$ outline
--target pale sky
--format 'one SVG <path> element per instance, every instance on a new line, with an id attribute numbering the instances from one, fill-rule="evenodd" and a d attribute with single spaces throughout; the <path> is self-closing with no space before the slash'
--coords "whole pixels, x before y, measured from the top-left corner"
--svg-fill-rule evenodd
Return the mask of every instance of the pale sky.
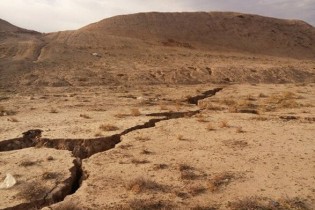
<path id="1" fill-rule="evenodd" d="M 315 26 L 315 0 L 111 0 L 21 0 L 0 0 L 0 18 L 5 20 L 17 26 L 42 32 L 51 32 L 65 30 L 77 29 L 86 25 L 115 15 L 154 11 L 167 12 L 198 11 L 230 11 L 241 12 L 288 19 L 301 19 Z"/>

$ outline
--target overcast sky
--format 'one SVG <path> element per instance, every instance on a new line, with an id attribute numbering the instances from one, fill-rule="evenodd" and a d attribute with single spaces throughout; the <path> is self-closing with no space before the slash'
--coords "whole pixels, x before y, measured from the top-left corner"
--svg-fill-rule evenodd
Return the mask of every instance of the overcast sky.
<path id="1" fill-rule="evenodd" d="M 42 32 L 50 32 L 64 30 L 77 29 L 86 25 L 100 20 L 109 17 L 121 14 L 127 14 L 139 12 L 158 11 L 165 12 L 198 11 L 232 11 L 256 14 L 281 18 L 294 19 L 301 19 L 315 26 L 315 0 L 110 0 L 19 0 L 0 0 L 0 18 L 8 21 L 17 26 Z"/>

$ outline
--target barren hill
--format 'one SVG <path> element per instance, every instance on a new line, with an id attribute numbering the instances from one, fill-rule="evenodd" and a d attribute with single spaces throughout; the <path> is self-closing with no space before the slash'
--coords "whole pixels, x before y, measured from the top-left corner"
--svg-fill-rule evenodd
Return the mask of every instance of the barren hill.
<path id="1" fill-rule="evenodd" d="M 0 43 L 0 72 L 3 76 L 0 80 L 0 85 L 6 86 L 10 84 L 15 86 L 26 85 L 32 87 L 44 86 L 109 85 L 159 84 L 163 83 L 172 84 L 186 84 L 210 82 L 301 82 L 314 81 L 315 37 L 315 31 L 314 27 L 302 21 L 294 20 L 284 20 L 253 15 L 226 12 L 166 13 L 160 13 L 152 12 L 118 16 L 102 20 L 77 30 L 43 34 L 18 28 L 4 21 L 0 21 L 1 38 Z"/>
<path id="2" fill-rule="evenodd" d="M 78 33 L 90 32 L 106 34 L 117 36 L 134 38 L 146 40 L 156 40 L 161 42 L 166 45 L 173 45 L 177 42 L 182 43 L 184 47 L 198 48 L 198 49 L 247 52 L 261 54 L 284 56 L 305 57 L 314 58 L 315 54 L 315 29 L 310 25 L 302 21 L 292 20 L 284 20 L 259 16 L 236 13 L 216 12 L 209 13 L 203 12 L 195 13 L 141 13 L 133 15 L 127 15 L 119 16 L 103 20 L 80 29 Z"/>

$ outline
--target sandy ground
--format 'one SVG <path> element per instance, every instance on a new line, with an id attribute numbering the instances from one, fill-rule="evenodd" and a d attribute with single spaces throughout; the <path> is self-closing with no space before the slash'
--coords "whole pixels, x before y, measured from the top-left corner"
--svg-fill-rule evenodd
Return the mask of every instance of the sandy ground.
<path id="1" fill-rule="evenodd" d="M 47 88 L 36 93 L 26 92 L 17 94 L 10 92 L 2 92 L 0 126 L 0 142 L 21 137 L 21 133 L 30 129 L 43 129 L 43 138 L 88 139 L 110 137 L 118 133 L 121 142 L 114 148 L 93 155 L 82 160 L 82 176 L 75 175 L 70 177 L 82 180 L 81 186 L 71 195 L 66 196 L 64 201 L 51 205 L 49 209 L 67 209 L 71 208 L 84 209 L 186 209 L 246 209 L 263 207 L 274 209 L 315 209 L 315 176 L 314 115 L 315 93 L 314 84 L 262 85 L 239 84 L 222 86 L 218 85 L 163 86 L 137 87 L 133 89 L 122 87 Z M 22 154 L 45 158 L 53 151 L 63 161 L 68 161 L 70 166 L 58 161 L 58 170 L 52 166 L 48 169 L 56 172 L 69 170 L 74 157 L 63 150 L 46 149 L 41 147 L 34 150 L 30 149 L 17 150 L 10 152 L 1 152 L 1 164 L 7 164 L 9 158 L 15 159 L 9 164 L 20 163 L 26 159 Z M 197 105 L 187 103 L 186 99 L 218 87 L 224 88 L 214 96 L 199 101 Z M 14 166 L 18 173 L 26 174 L 16 178 L 27 182 L 33 171 Z M 186 113 L 178 117 L 152 116 L 152 113 L 167 113 Z M 16 196 L 21 189 L 18 185 L 1 193 Z M 2 179 L 9 169 L 6 165 L 0 169 Z M 156 119 L 161 120 L 143 127 L 136 127 Z M 39 185 L 46 182 L 41 179 L 33 179 Z M 40 170 L 41 166 L 34 165 L 34 169 Z M 49 205 L 33 205 L 38 208 Z M 52 189 L 48 184 L 47 194 Z M 15 203 L 10 200 L 6 197 L 6 202 Z M 133 127 L 130 132 L 123 132 Z M 108 129 L 109 125 L 116 129 Z"/>

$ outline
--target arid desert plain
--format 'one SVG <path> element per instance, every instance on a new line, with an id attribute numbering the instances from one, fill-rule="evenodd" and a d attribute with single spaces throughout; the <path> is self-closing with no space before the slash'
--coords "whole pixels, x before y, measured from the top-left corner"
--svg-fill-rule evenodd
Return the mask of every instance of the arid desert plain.
<path id="1" fill-rule="evenodd" d="M 15 185 L 7 189 L 0 189 L 0 209 L 41 209 L 45 210 L 98 209 L 184 209 L 207 210 L 315 210 L 315 28 L 301 21 L 276 19 L 237 13 L 140 13 L 106 19 L 77 30 L 44 34 L 19 28 L 1 19 L 0 27 L 0 185 L 9 173 L 16 179 Z"/>

